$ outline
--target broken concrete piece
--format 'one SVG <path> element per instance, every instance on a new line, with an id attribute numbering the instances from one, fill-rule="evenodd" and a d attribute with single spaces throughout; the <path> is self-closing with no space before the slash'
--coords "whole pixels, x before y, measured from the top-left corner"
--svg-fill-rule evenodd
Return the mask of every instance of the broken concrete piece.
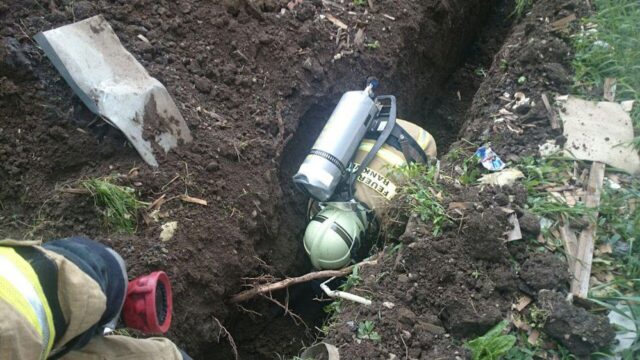
<path id="1" fill-rule="evenodd" d="M 176 221 L 172 221 L 166 223 L 161 226 L 160 240 L 164 242 L 168 241 L 174 236 L 178 226 L 178 222 Z"/>
<path id="2" fill-rule="evenodd" d="M 592 102 L 570 96 L 566 103 L 564 104 L 566 111 L 560 114 L 564 125 L 564 135 L 567 140 L 564 146 L 565 154 L 582 160 L 599 161 L 632 174 L 640 174 L 640 158 L 637 152 L 630 144 L 634 137 L 632 121 L 629 115 L 620 104 L 609 102 Z"/>
<path id="3" fill-rule="evenodd" d="M 579 308 L 565 301 L 565 297 L 561 293 L 548 290 L 541 290 L 538 295 L 538 303 L 540 308 L 549 314 L 543 329 L 544 332 L 561 343 L 575 355 L 580 356 L 586 356 L 595 351 L 601 348 L 611 344 L 615 337 L 615 331 L 605 316 L 593 314 L 582 308 Z"/>
<path id="4" fill-rule="evenodd" d="M 103 16 L 99 15 L 82 21 L 40 33 L 34 37 L 47 56 L 76 94 L 88 108 L 122 131 L 148 165 L 159 166 L 154 154 L 154 148 L 160 148 L 166 152 L 184 142 L 190 142 L 192 138 L 186 123 L 165 87 L 157 80 L 149 75 L 143 66 L 125 49 L 109 24 Z"/>

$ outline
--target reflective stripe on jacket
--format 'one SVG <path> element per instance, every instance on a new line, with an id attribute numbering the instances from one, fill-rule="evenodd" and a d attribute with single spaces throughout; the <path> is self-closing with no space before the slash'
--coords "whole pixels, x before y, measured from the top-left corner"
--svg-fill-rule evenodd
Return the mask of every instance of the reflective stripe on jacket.
<path id="1" fill-rule="evenodd" d="M 43 359 L 54 356 L 60 349 L 97 324 L 105 312 L 107 299 L 99 284 L 72 262 L 61 255 L 39 246 L 39 242 L 29 241 L 6 240 L 0 240 L 0 358 L 5 359 Z"/>
<path id="2" fill-rule="evenodd" d="M 19 255 L 13 248 L 0 246 L 0 298 L 4 299 L 6 303 L 23 316 L 33 328 L 40 337 L 40 359 L 46 359 L 51 351 L 55 335 L 55 329 L 53 323 L 53 317 L 46 297 L 40 284 L 37 276 L 30 264 Z"/>

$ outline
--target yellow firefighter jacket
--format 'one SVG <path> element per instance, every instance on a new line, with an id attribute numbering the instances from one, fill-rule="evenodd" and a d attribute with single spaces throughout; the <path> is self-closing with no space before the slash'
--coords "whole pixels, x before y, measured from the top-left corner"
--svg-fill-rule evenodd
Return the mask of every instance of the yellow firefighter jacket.
<path id="1" fill-rule="evenodd" d="M 8 360 L 36 360 L 54 358 L 78 337 L 99 322 L 106 308 L 107 299 L 99 284 L 75 264 L 60 254 L 43 248 L 36 241 L 19 241 L 6 239 L 0 241 L 0 358 Z M 165 338 L 137 339 L 121 336 L 94 336 L 89 342 L 79 349 L 67 350 L 61 359 L 105 360 L 110 359 L 155 359 L 178 360 L 182 358 L 176 346 Z"/>

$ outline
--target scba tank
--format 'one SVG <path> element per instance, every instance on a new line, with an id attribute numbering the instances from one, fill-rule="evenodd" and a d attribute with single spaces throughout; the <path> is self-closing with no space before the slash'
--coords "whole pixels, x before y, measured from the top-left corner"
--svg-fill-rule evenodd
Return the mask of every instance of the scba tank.
<path id="1" fill-rule="evenodd" d="M 347 167 L 379 109 L 371 95 L 371 86 L 363 91 L 354 91 L 346 92 L 342 97 L 312 148 L 300 167 L 298 172 L 294 175 L 293 180 L 305 193 L 319 201 L 326 201 L 330 199 L 338 185 L 345 175 Z"/>

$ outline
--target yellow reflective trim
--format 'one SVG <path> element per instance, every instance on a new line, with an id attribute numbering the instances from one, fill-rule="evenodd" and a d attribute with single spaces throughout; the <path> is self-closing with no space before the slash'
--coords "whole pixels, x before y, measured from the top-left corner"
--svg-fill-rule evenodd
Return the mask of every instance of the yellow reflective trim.
<path id="1" fill-rule="evenodd" d="M 47 300 L 36 273 L 28 262 L 15 252 L 13 248 L 4 246 L 0 246 L 0 260 L 6 262 L 4 267 L 0 267 L 0 278 L 10 282 L 15 292 L 15 297 L 20 296 L 28 304 L 35 319 L 36 328 L 46 342 L 43 352 L 43 358 L 47 357 L 51 350 L 55 336 L 55 328 L 53 322 L 53 316 Z M 9 276 L 13 270 L 18 272 L 12 276 Z M 33 325 L 32 318 L 28 321 Z M 24 311 L 20 313 L 26 314 Z M 19 286 L 23 287 L 21 290 Z"/>
<path id="2" fill-rule="evenodd" d="M 389 165 L 396 166 L 401 166 L 406 164 L 404 158 L 397 155 L 393 152 L 385 148 L 388 145 L 382 145 L 384 146 L 377 151 L 376 157 L 379 157 L 386 161 Z M 367 153 L 372 149 L 374 145 L 374 141 L 370 140 L 363 140 L 358 149 Z"/>
<path id="3" fill-rule="evenodd" d="M 419 145 L 422 149 L 426 149 L 430 141 L 430 137 L 428 132 L 424 130 L 421 130 L 419 136 L 419 140 L 417 141 Z"/>
<path id="4" fill-rule="evenodd" d="M 18 312 L 31 324 L 38 334 L 41 334 L 41 330 L 40 325 L 34 310 L 28 301 L 14 285 L 7 279 L 4 276 L 0 276 L 0 297 L 10 305 Z"/>

